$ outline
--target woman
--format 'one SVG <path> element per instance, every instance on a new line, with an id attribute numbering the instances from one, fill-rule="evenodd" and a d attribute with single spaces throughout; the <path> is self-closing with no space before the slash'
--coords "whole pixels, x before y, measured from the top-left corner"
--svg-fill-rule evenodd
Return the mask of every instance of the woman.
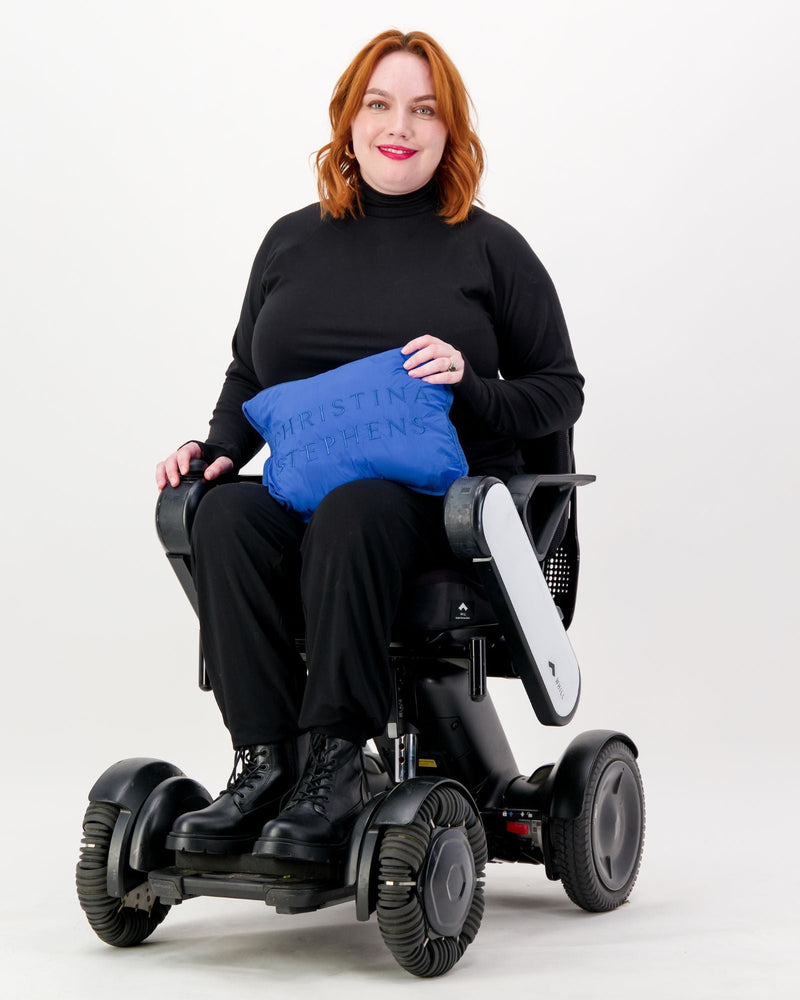
<path id="1" fill-rule="evenodd" d="M 269 385 L 305 378 L 369 355 L 402 346 L 409 378 L 453 386 L 452 417 L 472 473 L 509 477 L 523 469 L 517 442 L 572 427 L 582 408 L 582 385 L 557 297 L 545 270 L 518 232 L 473 205 L 483 167 L 482 147 L 470 123 L 468 96 L 457 70 L 438 44 L 424 33 L 388 31 L 375 38 L 357 55 L 336 85 L 331 104 L 332 140 L 316 155 L 320 202 L 285 217 L 272 226 L 256 257 L 233 343 L 233 355 L 205 442 L 189 442 L 156 467 L 158 487 L 175 486 L 193 458 L 205 459 L 208 481 L 241 467 L 263 443 L 242 414 L 242 404 Z M 223 484 L 206 496 L 195 521 L 192 542 L 203 646 L 212 687 L 237 754 L 227 789 L 208 808 L 179 817 L 167 845 L 191 851 L 242 851 L 307 861 L 330 860 L 343 851 L 365 795 L 361 746 L 385 727 L 391 696 L 388 649 L 391 626 L 404 586 L 448 549 L 442 525 L 442 500 L 385 480 L 361 480 L 335 489 L 324 498 L 307 525 L 275 501 L 262 486 Z M 290 621 L 302 601 L 307 663 L 296 653 Z M 310 733 L 309 757 L 302 771 L 295 760 L 298 734 Z"/>

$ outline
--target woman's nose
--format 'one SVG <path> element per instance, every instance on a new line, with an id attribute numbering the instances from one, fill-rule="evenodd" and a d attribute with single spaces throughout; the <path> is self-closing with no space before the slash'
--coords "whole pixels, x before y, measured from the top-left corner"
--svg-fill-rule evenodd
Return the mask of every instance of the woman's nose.
<path id="1" fill-rule="evenodd" d="M 405 111 L 398 111 L 390 124 L 389 131 L 391 135 L 407 136 L 410 130 L 407 115 Z"/>

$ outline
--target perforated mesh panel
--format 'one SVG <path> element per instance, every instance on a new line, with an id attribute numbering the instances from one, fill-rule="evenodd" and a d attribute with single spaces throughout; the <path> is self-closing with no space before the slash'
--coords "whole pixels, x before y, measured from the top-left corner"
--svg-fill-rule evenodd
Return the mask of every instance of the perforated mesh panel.
<path id="1" fill-rule="evenodd" d="M 570 563 L 567 552 L 563 547 L 559 547 L 547 560 L 544 567 L 545 578 L 552 596 L 558 604 L 557 597 L 569 594 L 571 573 Z"/>

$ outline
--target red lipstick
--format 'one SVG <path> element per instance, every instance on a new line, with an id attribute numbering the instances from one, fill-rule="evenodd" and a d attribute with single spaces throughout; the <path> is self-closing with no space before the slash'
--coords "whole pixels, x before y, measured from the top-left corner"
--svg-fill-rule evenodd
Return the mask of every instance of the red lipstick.
<path id="1" fill-rule="evenodd" d="M 382 154 L 388 158 L 395 160 L 406 160 L 416 154 L 417 150 L 407 148 L 402 146 L 386 145 L 377 147 Z"/>

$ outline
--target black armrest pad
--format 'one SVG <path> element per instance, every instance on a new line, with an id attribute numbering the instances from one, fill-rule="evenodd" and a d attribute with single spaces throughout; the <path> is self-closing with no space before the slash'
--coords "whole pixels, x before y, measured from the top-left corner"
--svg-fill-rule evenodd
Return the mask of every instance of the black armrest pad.
<path id="1" fill-rule="evenodd" d="M 262 480 L 260 476 L 247 476 L 228 474 L 208 482 L 202 477 L 207 463 L 200 459 L 193 459 L 190 463 L 190 469 L 177 487 L 166 486 L 159 494 L 155 514 L 157 534 L 167 555 L 189 556 L 192 524 L 201 499 L 211 488 L 222 483 L 239 482 L 251 482 L 260 484 Z"/>
<path id="2" fill-rule="evenodd" d="M 201 473 L 191 473 L 183 478 L 177 487 L 165 486 L 158 496 L 155 515 L 157 533 L 167 555 L 189 556 L 192 523 L 202 497 L 213 485 L 204 479 Z"/>

